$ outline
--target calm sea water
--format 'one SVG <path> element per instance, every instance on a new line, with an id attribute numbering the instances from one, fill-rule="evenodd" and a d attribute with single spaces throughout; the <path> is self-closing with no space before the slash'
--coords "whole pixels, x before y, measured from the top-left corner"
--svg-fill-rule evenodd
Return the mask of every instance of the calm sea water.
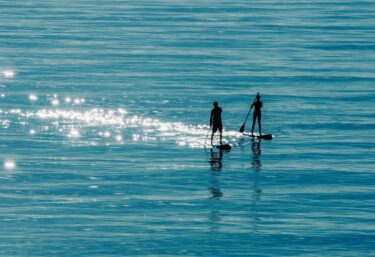
<path id="1" fill-rule="evenodd" d="M 14 1 L 1 0 L 0 8 L 0 256 L 348 256 L 371 256 L 375 249 L 375 172 L 375 1 L 244 1 L 181 0 L 171 1 L 94 1 L 86 0 Z M 258 90 L 262 94 L 264 132 L 276 135 L 272 141 L 254 141 L 237 133 Z M 234 146 L 231 152 L 212 151 L 204 146 L 210 110 L 215 99 L 221 104 L 225 129 L 224 140 Z"/>

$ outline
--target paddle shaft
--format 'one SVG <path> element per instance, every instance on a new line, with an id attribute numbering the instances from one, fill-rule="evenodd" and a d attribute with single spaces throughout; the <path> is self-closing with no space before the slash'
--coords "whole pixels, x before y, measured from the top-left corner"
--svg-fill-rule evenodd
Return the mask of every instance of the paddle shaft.
<path id="1" fill-rule="evenodd" d="M 243 133 L 244 131 L 246 122 L 252 109 L 252 107 L 255 102 L 256 98 L 255 98 L 251 107 L 247 114 L 247 115 L 244 122 L 239 131 L 239 132 Z"/>
<path id="2" fill-rule="evenodd" d="M 248 118 L 251 111 L 251 107 L 250 110 L 248 112 L 244 122 L 243 125 L 244 126 Z"/>
<path id="3" fill-rule="evenodd" d="M 206 142 L 208 138 L 211 127 L 212 126 L 210 126 L 207 132 L 207 135 L 204 142 L 204 147 L 206 144 Z"/>

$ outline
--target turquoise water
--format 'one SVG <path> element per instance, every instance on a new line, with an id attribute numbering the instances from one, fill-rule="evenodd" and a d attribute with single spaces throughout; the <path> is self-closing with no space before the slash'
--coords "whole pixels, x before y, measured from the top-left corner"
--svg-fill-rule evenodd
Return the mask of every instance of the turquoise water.
<path id="1" fill-rule="evenodd" d="M 209 0 L 149 1 L 0 1 L 0 227 L 0 256 L 348 256 L 370 256 L 374 253 L 375 227 L 375 177 L 375 118 L 375 3 L 371 1 L 213 1 Z M 237 133 L 258 90 L 263 95 L 263 130 L 276 136 L 272 141 L 252 140 Z M 224 141 L 234 146 L 230 152 L 211 151 L 204 145 L 212 102 L 216 99 L 223 109 Z"/>

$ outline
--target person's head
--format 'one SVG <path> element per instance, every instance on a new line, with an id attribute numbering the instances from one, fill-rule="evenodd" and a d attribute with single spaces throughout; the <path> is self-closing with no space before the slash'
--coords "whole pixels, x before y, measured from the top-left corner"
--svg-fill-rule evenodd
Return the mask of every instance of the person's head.
<path id="1" fill-rule="evenodd" d="M 257 92 L 256 99 L 259 101 L 261 97 L 259 93 L 260 92 Z"/>
<path id="2" fill-rule="evenodd" d="M 218 108 L 218 102 L 216 100 L 213 104 L 214 107 L 217 108 Z"/>

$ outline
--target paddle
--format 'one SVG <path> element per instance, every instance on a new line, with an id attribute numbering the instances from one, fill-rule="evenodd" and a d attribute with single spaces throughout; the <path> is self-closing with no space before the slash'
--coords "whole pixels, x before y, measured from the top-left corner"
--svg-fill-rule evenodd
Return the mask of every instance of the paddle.
<path id="1" fill-rule="evenodd" d="M 252 107 L 252 105 L 248 113 L 247 114 L 247 115 L 244 122 L 239 131 L 241 133 L 245 132 L 244 131 L 246 122 L 251 111 Z M 254 104 L 256 97 L 253 102 L 253 104 Z"/>
<path id="2" fill-rule="evenodd" d="M 211 126 L 208 128 L 207 135 L 204 142 L 204 147 L 206 144 L 206 142 L 208 138 L 211 127 Z"/>

